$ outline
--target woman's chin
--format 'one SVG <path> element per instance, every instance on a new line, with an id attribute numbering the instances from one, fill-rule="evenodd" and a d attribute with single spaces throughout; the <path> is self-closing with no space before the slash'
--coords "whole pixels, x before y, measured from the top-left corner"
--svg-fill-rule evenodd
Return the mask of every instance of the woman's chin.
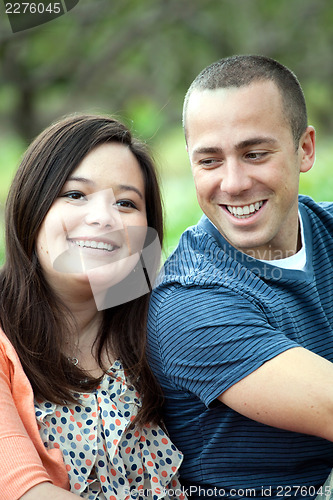
<path id="1" fill-rule="evenodd" d="M 139 261 L 140 257 L 138 253 L 128 256 L 114 262 L 112 262 L 106 265 L 92 268 L 86 272 L 92 289 L 94 293 L 105 291 L 123 281 L 133 270 Z"/>

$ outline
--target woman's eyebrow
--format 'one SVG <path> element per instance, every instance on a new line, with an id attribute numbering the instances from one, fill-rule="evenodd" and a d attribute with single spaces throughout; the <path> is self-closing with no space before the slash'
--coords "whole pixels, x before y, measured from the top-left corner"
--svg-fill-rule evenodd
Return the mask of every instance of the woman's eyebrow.
<path id="1" fill-rule="evenodd" d="M 81 182 L 87 184 L 95 184 L 93 180 L 83 177 L 74 176 L 70 176 L 67 180 L 67 182 L 72 181 L 77 182 Z"/>
<path id="2" fill-rule="evenodd" d="M 122 184 L 114 186 L 120 191 L 132 191 L 136 193 L 143 201 L 144 197 L 139 189 L 132 185 Z M 83 177 L 76 176 L 72 176 L 67 179 L 67 182 L 71 181 L 86 183 L 84 184 L 96 185 L 96 184 L 93 180 Z"/>
<path id="3" fill-rule="evenodd" d="M 122 191 L 134 191 L 143 201 L 143 195 L 140 190 L 136 188 L 137 187 L 130 185 L 122 184 L 117 187 Z"/>

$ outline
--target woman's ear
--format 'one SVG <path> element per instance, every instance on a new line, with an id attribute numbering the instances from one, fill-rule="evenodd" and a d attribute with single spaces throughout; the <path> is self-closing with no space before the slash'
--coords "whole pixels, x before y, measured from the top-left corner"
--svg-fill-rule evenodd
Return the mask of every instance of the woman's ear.
<path id="1" fill-rule="evenodd" d="M 308 126 L 300 139 L 299 150 L 301 157 L 300 172 L 305 172 L 309 171 L 312 167 L 314 163 L 315 159 L 315 130 L 313 126 Z"/>

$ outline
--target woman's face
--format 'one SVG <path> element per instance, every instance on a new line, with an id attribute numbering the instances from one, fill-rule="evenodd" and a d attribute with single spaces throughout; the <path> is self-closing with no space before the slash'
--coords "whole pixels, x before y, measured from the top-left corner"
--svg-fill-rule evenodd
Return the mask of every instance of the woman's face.
<path id="1" fill-rule="evenodd" d="M 87 155 L 69 177 L 65 183 L 58 198 L 54 201 L 41 226 L 36 243 L 37 255 L 47 280 L 58 293 L 67 295 L 73 291 L 81 296 L 89 288 L 96 292 L 105 290 L 123 279 L 132 271 L 138 261 L 147 231 L 147 224 L 144 180 L 140 166 L 134 155 L 127 146 L 117 143 L 106 143 L 96 147 Z"/>

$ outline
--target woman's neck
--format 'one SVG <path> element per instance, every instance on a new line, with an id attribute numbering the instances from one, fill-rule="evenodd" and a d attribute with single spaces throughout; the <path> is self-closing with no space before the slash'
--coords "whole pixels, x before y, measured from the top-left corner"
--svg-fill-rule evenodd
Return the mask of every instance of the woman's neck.
<path id="1" fill-rule="evenodd" d="M 93 376 L 97 377 L 101 376 L 103 372 L 96 360 L 96 351 L 97 345 L 95 341 L 98 335 L 103 316 L 102 311 L 98 311 L 93 295 L 73 294 L 68 289 L 57 293 L 70 312 L 74 322 L 73 328 L 69 332 L 69 336 L 66 345 L 65 351 L 68 358 L 79 365 L 82 369 L 87 371 Z M 102 355 L 103 364 L 107 368 L 112 365 L 112 361 L 105 351 Z"/>

